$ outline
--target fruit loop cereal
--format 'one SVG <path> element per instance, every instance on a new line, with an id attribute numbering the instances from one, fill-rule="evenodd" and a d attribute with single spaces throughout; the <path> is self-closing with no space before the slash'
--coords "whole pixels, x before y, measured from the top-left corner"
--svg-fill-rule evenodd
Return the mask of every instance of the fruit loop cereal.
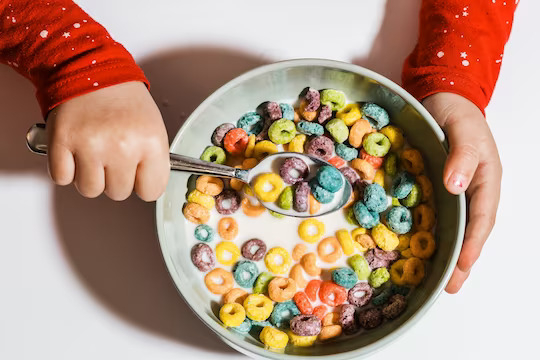
<path id="1" fill-rule="evenodd" d="M 210 141 L 201 153 L 202 160 L 251 170 L 269 155 L 280 152 L 290 152 L 271 161 L 271 165 L 249 185 L 235 179 L 227 180 L 205 175 L 190 180 L 181 212 L 189 223 L 190 257 L 197 275 L 206 285 L 210 297 L 222 307 L 213 311 L 223 326 L 243 336 L 251 336 L 267 348 L 280 351 L 287 347 L 306 347 L 330 342 L 339 337 L 364 336 L 366 332 L 401 316 L 407 309 L 408 298 L 429 274 L 429 262 L 437 250 L 435 193 L 426 170 L 428 166 L 420 151 L 410 146 L 402 130 L 392 122 L 397 114 L 390 114 L 379 105 L 371 102 L 351 101 L 338 89 L 318 90 L 309 87 L 301 91 L 297 101 L 267 101 L 218 126 L 210 135 Z M 301 219 L 267 211 L 262 202 L 271 202 L 285 212 L 319 214 L 337 201 L 347 180 L 353 191 L 343 211 L 315 218 Z M 315 156 L 330 163 L 322 166 L 308 161 L 302 153 Z"/>

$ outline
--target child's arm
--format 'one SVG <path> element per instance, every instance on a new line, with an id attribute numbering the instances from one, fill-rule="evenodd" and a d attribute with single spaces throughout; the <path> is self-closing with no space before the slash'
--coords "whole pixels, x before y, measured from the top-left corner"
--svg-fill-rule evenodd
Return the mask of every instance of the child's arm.
<path id="1" fill-rule="evenodd" d="M 517 1 L 511 0 L 485 0 L 481 1 L 449 0 L 423 0 L 420 17 L 420 33 L 417 46 L 404 64 L 403 77 L 404 87 L 416 97 L 421 100 L 447 134 L 450 145 L 450 152 L 444 171 L 445 185 L 449 192 L 456 194 L 466 191 L 469 202 L 468 221 L 464 243 L 457 267 L 447 287 L 447 292 L 456 293 L 468 276 L 472 266 L 479 256 L 482 248 L 494 224 L 499 200 L 502 170 L 495 142 L 484 117 L 484 110 L 492 95 L 500 69 L 504 48 L 510 33 Z"/>
<path id="2" fill-rule="evenodd" d="M 71 1 L 65 0 L 13 0 L 0 2 L 0 61 L 9 65 L 33 83 L 37 89 L 37 96 L 43 115 L 47 119 L 49 138 L 49 169 L 54 182 L 63 185 L 74 182 L 80 192 L 87 197 L 96 197 L 104 191 L 113 199 L 121 200 L 129 196 L 134 187 L 140 197 L 146 200 L 155 200 L 163 191 L 168 178 L 168 142 L 161 116 L 146 87 L 148 83 L 143 73 L 123 46 L 113 40 L 104 28 Z"/>

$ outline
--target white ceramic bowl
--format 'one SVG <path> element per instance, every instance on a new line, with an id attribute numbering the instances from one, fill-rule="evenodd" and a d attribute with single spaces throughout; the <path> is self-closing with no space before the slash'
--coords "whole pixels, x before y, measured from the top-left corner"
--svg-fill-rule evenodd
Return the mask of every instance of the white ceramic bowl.
<path id="1" fill-rule="evenodd" d="M 456 263 L 462 245 L 465 223 L 465 196 L 452 196 L 443 188 L 442 175 L 444 162 L 447 156 L 444 133 L 424 107 L 401 87 L 380 75 L 364 68 L 347 63 L 315 59 L 301 59 L 275 63 L 257 68 L 240 76 L 223 86 L 206 99 L 188 118 L 178 133 L 171 146 L 171 152 L 197 157 L 209 143 L 211 133 L 215 127 L 224 122 L 234 122 L 245 112 L 251 110 L 263 101 L 295 98 L 306 85 L 317 89 L 332 88 L 344 91 L 350 99 L 375 102 L 387 109 L 394 124 L 402 128 L 409 142 L 424 154 L 428 174 L 433 182 L 437 208 L 437 249 L 424 282 L 410 295 L 407 310 L 398 318 L 361 335 L 307 348 L 289 347 L 283 353 L 266 350 L 259 341 L 250 336 L 241 336 L 224 328 L 217 317 L 216 308 L 211 306 L 211 298 L 195 267 L 191 264 L 189 243 L 186 239 L 185 220 L 181 211 L 186 196 L 188 175 L 183 173 L 172 173 L 166 192 L 156 203 L 157 230 L 165 262 L 173 280 L 181 295 L 198 317 L 224 341 L 237 350 L 253 357 L 272 359 L 301 359 L 322 356 L 326 359 L 339 360 L 363 357 L 384 346 L 409 329 L 432 305 L 447 283 Z"/>

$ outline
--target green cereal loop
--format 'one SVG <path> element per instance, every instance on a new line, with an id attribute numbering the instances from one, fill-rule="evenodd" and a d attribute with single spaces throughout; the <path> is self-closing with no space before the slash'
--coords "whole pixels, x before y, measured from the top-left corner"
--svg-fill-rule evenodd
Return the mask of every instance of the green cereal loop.
<path id="1" fill-rule="evenodd" d="M 321 91 L 320 96 L 320 100 L 321 104 L 330 106 L 333 111 L 337 111 L 341 109 L 345 106 L 346 102 L 345 94 L 340 91 L 332 89 L 326 89 Z"/>
<path id="2" fill-rule="evenodd" d="M 401 204 L 398 198 L 394 197 L 392 197 L 392 206 L 401 206 Z"/>
<path id="3" fill-rule="evenodd" d="M 348 209 L 347 209 L 345 213 L 345 218 L 348 223 L 352 225 L 359 226 L 359 224 L 354 214 L 353 208 L 352 207 Z"/>
<path id="4" fill-rule="evenodd" d="M 373 271 L 369 276 L 368 281 L 370 285 L 374 288 L 378 288 L 379 287 L 387 281 L 389 280 L 390 276 L 388 269 L 386 267 L 382 267 Z"/>
<path id="5" fill-rule="evenodd" d="M 285 210 L 289 210 L 292 208 L 293 198 L 293 190 L 291 186 L 288 186 L 283 190 L 278 199 L 278 201 L 277 205 L 281 208 Z"/>
<path id="6" fill-rule="evenodd" d="M 421 201 L 422 197 L 422 193 L 421 189 L 419 185 L 415 183 L 413 186 L 411 191 L 408 196 L 403 199 L 399 200 L 401 204 L 402 205 L 408 208 L 411 208 L 417 206 Z"/>
<path id="7" fill-rule="evenodd" d="M 269 212 L 272 216 L 276 218 L 281 219 L 285 218 L 285 215 L 275 212 L 271 210 L 269 210 Z"/>
<path id="8" fill-rule="evenodd" d="M 384 157 L 388 152 L 391 146 L 390 140 L 383 134 L 375 132 L 364 137 L 363 142 L 363 146 L 365 151 L 370 155 L 378 157 Z"/>
<path id="9" fill-rule="evenodd" d="M 372 299 L 372 303 L 376 306 L 380 306 L 388 302 L 389 299 L 393 294 L 390 288 L 387 287 L 387 288 L 382 291 Z"/>
<path id="10" fill-rule="evenodd" d="M 224 164 L 226 160 L 226 156 L 225 151 L 221 148 L 217 146 L 208 146 L 203 152 L 201 156 L 200 157 L 201 160 L 218 164 Z"/>
<path id="11" fill-rule="evenodd" d="M 296 127 L 294 122 L 290 120 L 285 119 L 281 119 L 272 123 L 268 130 L 268 134 L 269 138 L 273 143 L 278 144 L 286 144 L 290 142 L 296 135 Z"/>
<path id="12" fill-rule="evenodd" d="M 393 178 L 396 174 L 397 176 L 397 171 L 398 157 L 396 153 L 388 153 L 384 161 L 384 166 L 385 174 Z"/>
<path id="13" fill-rule="evenodd" d="M 331 120 L 327 123 L 325 127 L 330 134 L 331 134 L 334 139 L 334 141 L 338 143 L 342 143 L 348 139 L 349 133 L 349 129 L 343 120 L 338 118 L 336 118 Z"/>
<path id="14" fill-rule="evenodd" d="M 368 263 L 364 257 L 361 255 L 357 254 L 348 258 L 348 263 L 353 269 L 358 277 L 359 280 L 366 280 L 370 277 L 371 270 Z"/>
<path id="15" fill-rule="evenodd" d="M 263 294 L 267 293 L 268 286 L 269 282 L 275 277 L 270 273 L 268 272 L 262 272 L 257 278 L 254 284 L 253 289 L 253 293 L 256 294 Z"/>
<path id="16" fill-rule="evenodd" d="M 405 286 L 401 286 L 393 284 L 392 284 L 391 288 L 392 294 L 399 294 L 405 296 L 407 296 L 410 291 L 410 288 Z"/>

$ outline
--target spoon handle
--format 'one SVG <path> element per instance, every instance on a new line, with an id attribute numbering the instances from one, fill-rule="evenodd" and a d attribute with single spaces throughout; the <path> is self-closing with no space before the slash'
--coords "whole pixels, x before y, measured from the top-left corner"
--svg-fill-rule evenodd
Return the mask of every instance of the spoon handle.
<path id="1" fill-rule="evenodd" d="M 204 161 L 191 157 L 170 153 L 170 162 L 171 170 L 193 173 L 194 174 L 215 176 L 219 177 L 236 178 L 247 183 L 248 175 L 248 171 L 227 166 Z M 26 138 L 28 147 L 31 151 L 37 154 L 46 155 L 48 148 L 46 129 L 45 124 L 35 124 L 28 130 Z"/>

